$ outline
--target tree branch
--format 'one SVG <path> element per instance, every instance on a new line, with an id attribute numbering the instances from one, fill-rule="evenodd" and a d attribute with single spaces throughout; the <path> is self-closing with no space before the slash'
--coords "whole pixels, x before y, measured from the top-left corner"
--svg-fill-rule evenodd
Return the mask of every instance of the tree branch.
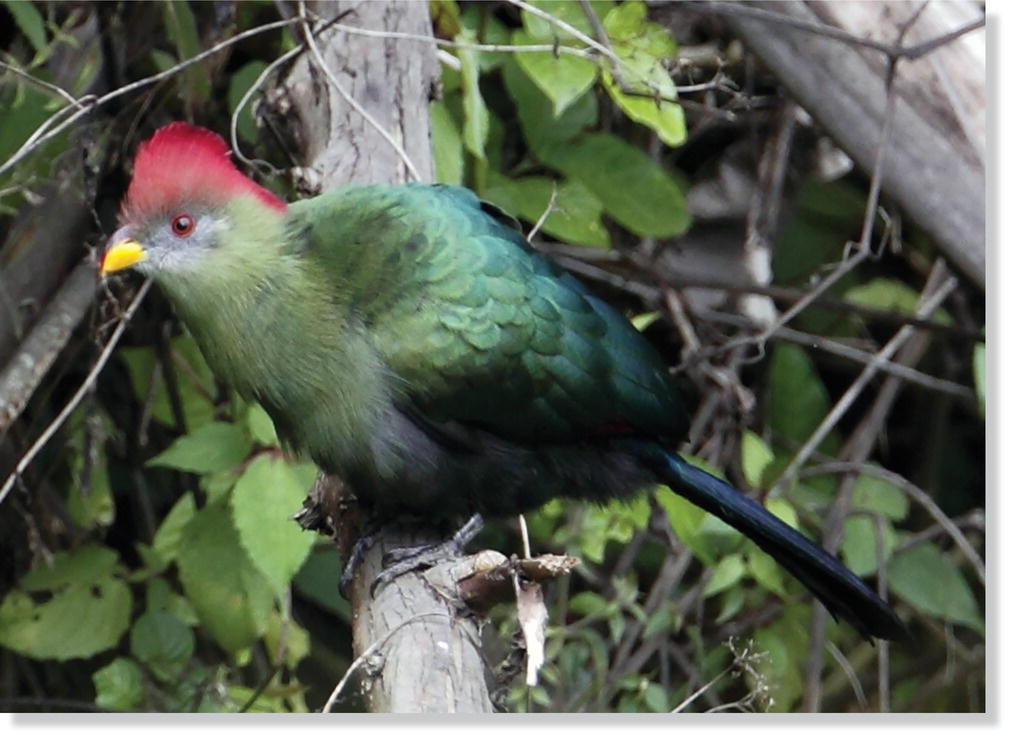
<path id="1" fill-rule="evenodd" d="M 291 111 L 293 132 L 299 143 L 305 168 L 313 173 L 313 188 L 326 189 L 355 182 L 396 184 L 415 179 L 433 180 L 428 117 L 429 93 L 438 73 L 433 44 L 405 43 L 398 35 L 432 37 L 427 3 L 365 3 L 343 2 L 306 5 L 304 17 L 319 13 L 323 22 L 346 13 L 356 24 L 390 35 L 381 42 L 373 35 L 347 33 L 338 24 L 315 40 L 303 34 L 312 53 L 299 57 L 280 88 L 267 96 L 276 109 Z M 365 554 L 351 585 L 354 670 L 359 678 L 368 709 L 374 712 L 492 712 L 477 625 L 458 598 L 455 579 L 460 573 L 439 565 L 425 573 L 406 573 L 372 594 L 369 586 L 380 571 L 383 555 L 392 549 L 439 541 L 442 533 L 419 526 L 409 528 L 386 526 Z M 346 553 L 359 533 L 354 524 L 358 507 L 352 494 L 336 478 L 320 478 L 311 496 L 323 515 L 322 525 L 332 528 Z M 344 678 L 334 692 L 344 694 Z"/>

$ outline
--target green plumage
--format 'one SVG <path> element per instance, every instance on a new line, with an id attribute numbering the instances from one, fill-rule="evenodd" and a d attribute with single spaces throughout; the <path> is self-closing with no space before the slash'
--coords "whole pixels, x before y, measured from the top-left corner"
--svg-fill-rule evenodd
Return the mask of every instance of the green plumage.
<path id="1" fill-rule="evenodd" d="M 359 495 L 380 509 L 447 517 L 477 510 L 496 513 L 518 512 L 560 495 L 599 499 L 632 492 L 651 479 L 626 453 L 602 446 L 613 436 L 680 439 L 686 417 L 665 366 L 651 346 L 621 316 L 531 249 L 519 232 L 466 189 L 407 184 L 401 187 L 351 187 L 292 204 L 284 213 L 266 210 L 251 198 L 235 198 L 225 206 L 213 249 L 201 259 L 201 268 L 157 274 L 218 375 L 245 396 L 260 401 L 269 410 L 283 440 L 354 483 Z"/>
<path id="2" fill-rule="evenodd" d="M 680 436 L 684 414 L 657 353 L 619 315 L 530 249 L 518 232 L 493 218 L 468 189 L 408 185 L 398 188 L 369 187 L 340 190 L 291 206 L 291 222 L 306 225 L 303 247 L 309 270 L 319 270 L 346 296 L 371 338 L 375 351 L 403 385 L 394 388 L 401 401 L 409 402 L 433 420 L 472 423 L 515 441 L 564 442 L 586 438 L 618 423 L 652 435 Z"/>
<path id="3" fill-rule="evenodd" d="M 687 463 L 671 450 L 685 433 L 687 417 L 663 360 L 625 319 L 535 252 L 503 216 L 465 189 L 426 185 L 347 187 L 287 206 L 240 174 L 228 160 L 225 143 L 208 131 L 176 122 L 161 129 L 139 150 L 124 212 L 126 221 L 114 236 L 101 268 L 106 273 L 130 266 L 152 275 L 167 292 L 216 373 L 244 396 L 261 402 L 272 416 L 283 441 L 349 482 L 357 495 L 381 517 L 413 512 L 437 520 L 479 512 L 496 515 L 520 512 L 559 496 L 605 501 L 662 482 L 744 532 L 863 633 L 895 638 L 904 629 L 888 606 L 834 558 L 735 489 Z"/>

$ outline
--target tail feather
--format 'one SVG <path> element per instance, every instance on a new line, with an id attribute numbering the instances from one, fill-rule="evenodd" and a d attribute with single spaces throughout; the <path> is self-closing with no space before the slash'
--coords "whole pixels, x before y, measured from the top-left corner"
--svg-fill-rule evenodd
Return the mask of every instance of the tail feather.
<path id="1" fill-rule="evenodd" d="M 640 455 L 673 490 L 701 508 L 715 515 L 747 536 L 808 588 L 827 608 L 833 615 L 849 622 L 866 638 L 874 637 L 896 640 L 906 638 L 907 631 L 890 606 L 836 558 L 772 514 L 761 505 L 721 480 L 692 465 L 680 457 L 657 447 L 641 450 Z"/>

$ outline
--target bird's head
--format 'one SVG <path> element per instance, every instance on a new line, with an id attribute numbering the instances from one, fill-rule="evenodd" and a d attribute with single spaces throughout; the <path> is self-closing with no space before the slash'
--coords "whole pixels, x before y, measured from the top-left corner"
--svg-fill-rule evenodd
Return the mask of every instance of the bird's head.
<path id="1" fill-rule="evenodd" d="M 221 249 L 226 234 L 243 228 L 253 232 L 265 215 L 285 213 L 286 205 L 282 200 L 241 173 L 232 162 L 225 141 L 212 131 L 182 122 L 174 122 L 162 127 L 140 146 L 135 159 L 132 179 L 121 208 L 118 229 L 110 239 L 103 255 L 100 270 L 105 275 L 129 268 L 157 277 L 211 269 L 217 260 L 212 257 Z"/>

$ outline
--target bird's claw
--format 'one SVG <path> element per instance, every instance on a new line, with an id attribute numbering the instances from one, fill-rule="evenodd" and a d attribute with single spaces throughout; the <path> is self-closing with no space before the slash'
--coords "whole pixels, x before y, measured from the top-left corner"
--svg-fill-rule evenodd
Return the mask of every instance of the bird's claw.
<path id="1" fill-rule="evenodd" d="M 396 548 L 385 553 L 382 560 L 383 569 L 370 584 L 370 596 L 373 597 L 378 589 L 402 575 L 414 570 L 429 568 L 444 560 L 462 555 L 464 547 L 484 528 L 484 521 L 481 515 L 476 513 L 459 529 L 448 540 L 436 543 Z"/>

